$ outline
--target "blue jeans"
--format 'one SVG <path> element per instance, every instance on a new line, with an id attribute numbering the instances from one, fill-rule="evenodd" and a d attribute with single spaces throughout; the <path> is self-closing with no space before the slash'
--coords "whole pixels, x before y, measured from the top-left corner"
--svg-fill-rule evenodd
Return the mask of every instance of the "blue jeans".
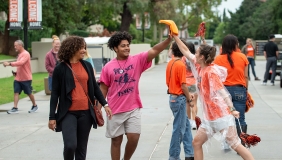
<path id="1" fill-rule="evenodd" d="M 48 87 L 51 92 L 52 90 L 52 77 L 50 76 L 48 76 Z"/>
<path id="2" fill-rule="evenodd" d="M 230 86 L 226 86 L 227 90 L 228 90 L 232 97 L 232 101 L 235 108 L 239 113 L 240 111 L 240 116 L 239 120 L 241 125 L 247 125 L 245 121 L 245 113 L 246 105 L 247 93 L 246 88 L 242 87 Z M 236 125 L 238 126 L 239 124 L 237 119 L 235 117 Z"/>
<path id="3" fill-rule="evenodd" d="M 249 57 L 247 58 L 249 62 L 248 69 L 248 77 L 250 77 L 250 67 L 251 65 L 252 72 L 255 78 L 257 77 L 255 72 L 254 65 L 255 67 L 255 62 L 254 58 L 251 58 Z"/>
<path id="4" fill-rule="evenodd" d="M 192 142 L 193 138 L 192 136 L 190 123 L 186 112 L 186 97 L 183 95 L 178 96 L 170 95 L 169 101 L 170 107 L 174 116 L 173 127 L 172 135 L 170 144 L 169 153 L 169 160 L 180 160 L 179 154 L 180 156 L 181 147 L 180 147 L 182 140 L 184 147 L 185 157 L 194 157 L 194 151 L 192 146 Z"/>

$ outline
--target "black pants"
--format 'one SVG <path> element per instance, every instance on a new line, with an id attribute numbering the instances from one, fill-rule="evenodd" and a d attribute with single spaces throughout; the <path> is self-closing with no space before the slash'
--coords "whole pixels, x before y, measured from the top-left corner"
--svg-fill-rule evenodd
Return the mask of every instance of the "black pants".
<path id="1" fill-rule="evenodd" d="M 63 156 L 64 154 L 64 160 L 73 160 L 75 156 L 75 160 L 85 160 L 86 158 L 87 149 L 88 139 L 92 124 L 92 118 L 89 110 L 84 110 L 86 111 L 72 111 L 68 112 L 62 121 L 62 133 L 64 144 L 64 151 Z"/>
<path id="2" fill-rule="evenodd" d="M 277 58 L 275 57 L 268 57 L 267 60 L 266 66 L 266 70 L 264 76 L 264 80 L 262 81 L 266 83 L 268 79 L 269 75 L 269 71 L 271 67 L 272 68 L 271 83 L 274 83 L 275 78 L 276 74 L 277 62 Z"/>

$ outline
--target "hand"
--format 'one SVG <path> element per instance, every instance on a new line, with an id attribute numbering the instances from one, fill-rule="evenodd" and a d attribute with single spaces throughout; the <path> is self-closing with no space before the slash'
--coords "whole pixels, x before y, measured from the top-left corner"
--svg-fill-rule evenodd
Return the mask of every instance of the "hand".
<path id="1" fill-rule="evenodd" d="M 56 125 L 56 120 L 49 120 L 49 124 L 48 125 L 49 129 L 53 130 L 54 131 L 55 131 Z"/>
<path id="2" fill-rule="evenodd" d="M 238 114 L 241 114 L 237 111 L 233 111 L 231 112 L 234 117 L 239 118 L 241 116 Z"/>
<path id="3" fill-rule="evenodd" d="M 4 67 L 9 66 L 11 64 L 8 62 L 3 62 Z"/>
<path id="4" fill-rule="evenodd" d="M 109 119 L 110 121 L 112 117 L 112 112 L 109 106 L 105 106 L 104 108 L 107 116 Z"/>

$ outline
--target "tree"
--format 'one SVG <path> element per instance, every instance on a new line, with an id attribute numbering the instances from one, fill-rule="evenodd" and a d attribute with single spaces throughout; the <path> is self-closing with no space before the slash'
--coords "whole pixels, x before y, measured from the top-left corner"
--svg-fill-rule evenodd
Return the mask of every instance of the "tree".
<path id="1" fill-rule="evenodd" d="M 221 22 L 216 29 L 215 34 L 214 32 L 214 37 L 213 39 L 215 44 L 222 44 L 223 38 L 224 38 L 226 34 L 225 29 L 225 23 L 223 22 Z"/>
<path id="2" fill-rule="evenodd" d="M 2 44 L 3 50 L 2 48 L 2 53 L 8 55 L 9 53 L 10 47 L 9 49 L 9 44 L 10 30 L 8 29 L 10 24 L 9 23 L 9 19 L 7 19 L 5 23 L 4 36 Z M 1 5 L 0 6 L 0 12 L 3 11 L 8 15 L 9 15 L 8 8 L 8 2 L 10 1 L 6 0 L 0 0 Z"/>

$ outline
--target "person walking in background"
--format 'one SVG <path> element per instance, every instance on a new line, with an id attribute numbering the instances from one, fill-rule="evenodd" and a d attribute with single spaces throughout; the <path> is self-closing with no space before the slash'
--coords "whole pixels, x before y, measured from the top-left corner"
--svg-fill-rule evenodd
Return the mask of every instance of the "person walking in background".
<path id="1" fill-rule="evenodd" d="M 111 156 L 112 160 L 120 160 L 121 150 L 121 146 L 123 139 L 123 135 L 126 133 L 127 141 L 123 156 L 124 160 L 129 160 L 135 151 L 138 143 L 141 132 L 141 112 L 142 104 L 141 102 L 138 84 L 142 73 L 152 65 L 152 60 L 162 51 L 168 46 L 171 41 L 170 37 L 158 44 L 154 46 L 149 50 L 132 56 L 130 54 L 130 44 L 133 37 L 128 32 L 122 31 L 124 32 L 117 32 L 113 35 L 111 37 L 108 42 L 108 47 L 116 53 L 117 57 L 113 59 L 103 67 L 100 78 L 100 87 L 103 94 L 107 99 L 113 115 L 112 119 L 107 119 L 106 137 L 111 138 Z"/>
<path id="2" fill-rule="evenodd" d="M 57 54 L 60 48 L 61 43 L 59 38 L 55 35 L 53 35 L 52 38 L 53 40 L 52 45 L 52 49 L 48 52 L 47 53 L 45 59 L 45 67 L 49 75 L 48 78 L 48 87 L 51 92 L 52 90 L 52 76 L 54 69 L 58 63 L 58 58 Z"/>
<path id="3" fill-rule="evenodd" d="M 111 118 L 111 109 L 106 105 L 107 103 L 95 79 L 91 64 L 83 60 L 83 58 L 86 53 L 86 43 L 82 37 L 70 36 L 63 41 L 60 49 L 58 55 L 60 62 L 55 68 L 53 74 L 53 82 L 50 102 L 49 123 L 48 125 L 49 129 L 57 131 L 57 132 L 62 131 L 64 146 L 63 157 L 64 155 L 64 160 L 84 160 L 86 159 L 88 139 L 91 128 L 92 125 L 96 130 L 97 126 L 94 110 L 89 101 L 94 102 L 94 97 L 103 105 L 107 115 Z"/>
<path id="4" fill-rule="evenodd" d="M 279 54 L 277 45 L 274 43 L 275 39 L 275 35 L 270 35 L 269 38 L 269 42 L 266 43 L 264 47 L 264 56 L 267 61 L 266 64 L 266 68 L 264 76 L 264 79 L 262 85 L 266 85 L 269 75 L 270 67 L 272 71 L 271 80 L 271 85 L 274 86 L 274 83 L 276 75 L 277 61 Z"/>
<path id="5" fill-rule="evenodd" d="M 186 113 L 188 108 L 193 107 L 193 99 L 188 90 L 186 76 L 187 71 L 185 65 L 182 61 L 183 54 L 180 51 L 176 43 L 174 42 L 171 47 L 171 52 L 173 55 L 173 57 L 167 65 L 166 70 L 166 83 L 168 88 L 169 100 L 169 104 L 174 117 L 173 125 L 173 129 L 170 143 L 169 154 L 169 160 L 180 160 L 181 143 L 183 142 L 184 149 L 185 155 L 185 160 L 194 160 L 194 150 L 192 146 L 192 141 L 193 139 L 191 131 L 191 126 L 188 118 Z"/>
<path id="6" fill-rule="evenodd" d="M 251 65 L 252 72 L 255 80 L 257 81 L 261 80 L 256 76 L 255 67 L 255 52 L 256 54 L 255 49 L 253 46 L 253 43 L 251 39 L 249 38 L 247 38 L 246 43 L 247 44 L 242 47 L 242 53 L 244 53 L 246 55 L 249 62 L 248 69 L 248 76 L 250 81 L 250 67 Z"/>
<path id="7" fill-rule="evenodd" d="M 183 55 L 182 60 L 186 67 L 186 84 L 188 88 L 189 93 L 193 95 L 193 102 L 192 100 L 193 107 L 189 107 L 191 106 L 187 103 L 187 115 L 191 126 L 193 130 L 196 130 L 196 127 L 195 118 L 197 114 L 197 100 L 198 96 L 196 90 L 196 80 L 193 75 L 191 68 L 191 64 L 189 60 L 184 56 Z M 195 47 L 193 43 L 189 42 L 185 43 L 193 55 L 194 53 L 195 55 Z"/>
<path id="8" fill-rule="evenodd" d="M 240 112 L 240 116 L 239 119 L 242 130 L 245 133 L 247 133 L 247 124 L 245 120 L 245 113 L 247 96 L 248 80 L 248 65 L 249 63 L 246 56 L 245 55 L 241 53 L 236 51 L 237 49 L 238 40 L 236 36 L 232 35 L 228 35 L 224 37 L 222 44 L 222 53 L 215 58 L 214 63 L 218 65 L 226 68 L 228 74 L 226 79 L 223 83 L 231 95 L 232 97 L 232 102 L 236 110 Z M 241 132 L 240 127 L 238 121 L 236 119 L 237 133 L 239 137 Z"/>
<path id="9" fill-rule="evenodd" d="M 96 78 L 96 72 L 94 63 L 92 58 L 88 51 L 86 51 L 86 54 L 84 60 L 90 63 L 93 69 L 94 75 Z"/>
<path id="10" fill-rule="evenodd" d="M 15 76 L 14 83 L 14 107 L 10 110 L 6 112 L 9 114 L 18 113 L 18 108 L 19 96 L 23 90 L 25 92 L 24 93 L 28 95 L 32 103 L 32 106 L 28 113 L 32 113 L 37 111 L 38 107 L 35 101 L 34 95 L 32 93 L 32 76 L 31 67 L 30 56 L 29 52 L 24 49 L 24 43 L 20 40 L 18 40 L 14 42 L 14 47 L 17 53 L 18 53 L 18 57 L 16 62 L 5 62 L 2 64 L 6 67 L 7 66 L 17 67 L 17 71 L 12 74 Z"/>
<path id="11" fill-rule="evenodd" d="M 183 55 L 192 63 L 192 70 L 193 74 L 197 80 L 198 94 L 201 101 L 201 105 L 203 113 L 203 118 L 198 130 L 195 136 L 193 141 L 194 153 L 194 158 L 197 160 L 203 160 L 204 158 L 202 145 L 213 137 L 223 143 L 227 142 L 235 151 L 239 153 L 242 158 L 246 160 L 252 160 L 254 159 L 252 155 L 249 150 L 244 147 L 240 142 L 240 140 L 236 132 L 235 123 L 235 118 L 233 117 L 239 118 L 239 112 L 235 110 L 230 96 L 228 92 L 222 83 L 227 76 L 226 68 L 217 65 L 212 63 L 216 55 L 216 48 L 205 44 L 201 44 L 197 50 L 195 55 L 191 54 L 187 46 L 180 40 L 178 36 L 174 35 L 174 39 Z M 236 40 L 232 48 L 228 51 L 235 51 L 238 42 Z M 225 46 L 225 42 L 223 42 L 222 51 L 223 54 L 226 53 Z M 247 63 L 246 57 L 242 53 L 238 53 L 245 57 Z M 198 63 L 200 65 L 198 67 L 194 64 Z"/>

